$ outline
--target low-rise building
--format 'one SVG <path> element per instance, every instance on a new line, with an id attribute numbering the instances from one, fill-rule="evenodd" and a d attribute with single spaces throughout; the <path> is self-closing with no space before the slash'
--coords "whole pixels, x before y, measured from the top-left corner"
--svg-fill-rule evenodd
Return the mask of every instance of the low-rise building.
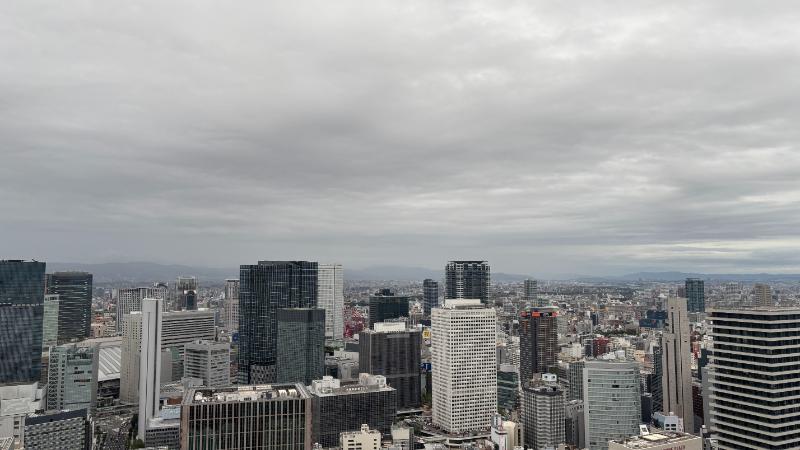
<path id="1" fill-rule="evenodd" d="M 702 438 L 690 434 L 673 432 L 659 431 L 651 433 L 644 433 L 640 435 L 624 439 L 608 441 L 608 450 L 703 450 Z"/>

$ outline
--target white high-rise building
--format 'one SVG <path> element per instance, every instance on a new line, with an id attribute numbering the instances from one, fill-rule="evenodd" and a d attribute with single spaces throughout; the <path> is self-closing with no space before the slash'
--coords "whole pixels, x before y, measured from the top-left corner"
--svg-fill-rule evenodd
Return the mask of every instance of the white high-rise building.
<path id="1" fill-rule="evenodd" d="M 239 288 L 240 284 L 239 279 L 226 279 L 225 283 L 224 298 L 225 322 L 225 328 L 229 331 L 237 331 L 239 323 Z"/>
<path id="2" fill-rule="evenodd" d="M 662 378 L 663 412 L 675 414 L 683 419 L 684 429 L 688 432 L 694 432 L 694 419 L 692 390 L 691 363 L 690 330 L 687 309 L 687 300 L 683 298 L 672 297 L 667 299 L 666 305 L 667 319 L 663 335 L 662 352 Z"/>
<path id="3" fill-rule="evenodd" d="M 621 439 L 638 434 L 641 420 L 641 394 L 639 366 L 636 361 L 616 360 L 586 360 L 583 372 L 585 433 L 586 446 L 591 450 L 608 450 L 610 440 Z"/>
<path id="4" fill-rule="evenodd" d="M 117 331 L 124 336 L 126 329 L 125 316 L 133 312 L 141 311 L 141 303 L 144 298 L 155 298 L 152 288 L 146 287 L 141 287 L 137 288 L 126 288 L 117 290 L 116 319 L 116 323 Z"/>
<path id="5" fill-rule="evenodd" d="M 341 340 L 344 335 L 344 318 L 343 273 L 343 269 L 341 264 L 318 264 L 318 284 L 317 288 L 318 298 L 318 302 L 317 307 L 325 310 L 325 334 L 327 338 Z"/>
<path id="6" fill-rule="evenodd" d="M 139 404 L 138 427 L 138 437 L 144 440 L 148 420 L 158 416 L 160 400 L 160 387 L 163 307 L 163 299 L 153 299 L 147 298 L 142 301 L 141 321 L 142 325 L 139 382 Z"/>
<path id="7" fill-rule="evenodd" d="M 489 429 L 497 409 L 497 395 L 496 314 L 494 308 L 486 308 L 480 299 L 452 299 L 445 301 L 444 307 L 432 309 L 432 404 L 434 425 L 452 433 Z"/>
<path id="8" fill-rule="evenodd" d="M 198 340 L 185 345 L 184 364 L 184 377 L 189 377 L 198 378 L 203 380 L 203 385 L 209 387 L 222 387 L 230 385 L 230 345 L 227 343 L 202 340 Z"/>

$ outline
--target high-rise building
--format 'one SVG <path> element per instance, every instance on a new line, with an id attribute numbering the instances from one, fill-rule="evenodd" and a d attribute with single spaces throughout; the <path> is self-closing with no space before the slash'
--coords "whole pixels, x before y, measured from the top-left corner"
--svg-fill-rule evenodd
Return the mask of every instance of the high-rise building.
<path id="1" fill-rule="evenodd" d="M 20 260 L 0 260 L 0 384 L 32 383 L 40 381 L 41 371 L 45 276 L 45 262 L 27 262 Z"/>
<path id="2" fill-rule="evenodd" d="M 685 281 L 685 290 L 688 306 L 688 312 L 705 312 L 705 300 L 704 281 L 697 278 L 687 278 Z"/>
<path id="3" fill-rule="evenodd" d="M 487 261 L 449 261 L 446 266 L 445 271 L 445 299 L 479 299 L 485 304 L 489 303 L 490 274 L 490 267 Z"/>
<path id="4" fill-rule="evenodd" d="M 48 348 L 58 344 L 59 308 L 59 296 L 56 294 L 45 294 L 44 299 L 43 328 L 42 342 L 43 350 L 47 350 Z"/>
<path id="5" fill-rule="evenodd" d="M 178 310 L 196 310 L 198 307 L 198 285 L 197 278 L 193 276 L 181 276 L 176 279 L 175 294 L 176 304 L 175 308 Z"/>
<path id="6" fill-rule="evenodd" d="M 224 301 L 225 319 L 225 328 L 229 331 L 237 331 L 239 324 L 239 279 L 226 279 L 225 282 Z"/>
<path id="7" fill-rule="evenodd" d="M 88 450 L 92 448 L 92 441 L 91 428 L 86 408 L 77 410 L 49 412 L 45 414 L 33 414 L 25 418 L 24 433 L 24 448 L 40 450 L 58 450 L 69 449 L 74 450 Z"/>
<path id="8" fill-rule="evenodd" d="M 545 306 L 539 297 L 538 285 L 537 280 L 533 279 L 525 279 L 524 282 L 524 299 L 528 307 L 540 307 Z"/>
<path id="9" fill-rule="evenodd" d="M 179 380 L 183 374 L 183 357 L 185 344 L 198 340 L 214 340 L 216 336 L 214 321 L 214 313 L 207 310 L 197 311 L 175 311 L 163 313 L 162 320 L 161 352 L 174 349 L 177 359 L 169 373 L 163 373 L 161 381 L 165 382 Z M 127 324 L 125 328 L 126 332 L 122 340 L 120 378 L 120 401 L 129 404 L 137 404 L 139 396 L 140 348 L 141 350 L 142 315 L 140 311 L 135 311 L 126 317 Z"/>
<path id="10" fill-rule="evenodd" d="M 693 431 L 693 413 L 691 363 L 690 331 L 686 300 L 675 297 L 667 298 L 666 309 L 668 316 L 663 334 L 662 349 L 663 362 L 662 389 L 663 412 L 671 412 L 682 418 L 686 431 Z"/>
<path id="11" fill-rule="evenodd" d="M 519 405 L 519 395 L 520 387 L 518 366 L 511 364 L 500 364 L 498 368 L 497 377 L 497 389 L 498 407 L 510 411 L 516 410 Z"/>
<path id="12" fill-rule="evenodd" d="M 373 328 L 375 323 L 380 323 L 396 319 L 409 317 L 409 307 L 410 297 L 403 295 L 397 295 L 390 289 L 382 289 L 369 296 L 369 327 Z"/>
<path id="13" fill-rule="evenodd" d="M 430 318 L 431 310 L 439 306 L 439 283 L 431 279 L 425 279 L 423 282 L 423 301 L 424 315 Z"/>
<path id="14" fill-rule="evenodd" d="M 658 336 L 658 345 L 655 345 L 652 350 L 653 371 L 650 380 L 650 390 L 652 397 L 652 411 L 664 411 L 663 392 L 663 374 L 664 370 L 663 357 L 663 336 Z"/>
<path id="15" fill-rule="evenodd" d="M 319 308 L 283 308 L 278 310 L 277 321 L 277 358 L 276 362 L 277 382 L 281 383 L 292 382 L 301 382 L 308 386 L 314 379 L 319 379 L 324 375 L 325 363 L 325 322 L 326 310 Z"/>
<path id="16" fill-rule="evenodd" d="M 552 367 L 557 364 L 559 351 L 557 331 L 557 325 L 558 307 L 544 307 L 542 308 L 531 308 L 524 311 L 520 314 L 519 321 L 520 349 L 520 378 L 523 384 L 529 381 L 537 374 L 549 373 Z"/>
<path id="17" fill-rule="evenodd" d="M 185 344 L 184 361 L 184 377 L 198 378 L 203 380 L 203 386 L 210 387 L 221 387 L 231 385 L 230 374 L 230 344 L 225 342 L 217 342 L 206 340 L 197 340 L 192 342 Z"/>
<path id="18" fill-rule="evenodd" d="M 116 291 L 117 298 L 116 311 L 116 324 L 118 333 L 126 335 L 125 325 L 126 326 L 125 316 L 133 312 L 141 311 L 141 303 L 144 298 L 160 298 L 155 296 L 153 288 L 149 287 L 140 287 L 136 288 L 123 288 Z"/>
<path id="19" fill-rule="evenodd" d="M 344 305 L 343 282 L 343 269 L 341 264 L 319 264 L 318 275 L 318 307 L 325 310 L 325 336 L 330 339 L 341 340 L 344 336 Z"/>
<path id="20" fill-rule="evenodd" d="M 432 316 L 432 408 L 433 424 L 449 432 L 458 433 L 489 428 L 494 414 L 497 410 L 496 314 L 494 308 L 488 308 L 478 299 L 446 300 L 443 307 L 433 309 Z"/>
<path id="21" fill-rule="evenodd" d="M 584 389 L 584 408 L 586 432 L 586 444 L 590 450 L 608 450 L 608 442 L 613 439 L 619 439 L 638 434 L 641 416 L 640 377 L 638 364 L 634 361 L 614 360 L 586 360 L 583 379 Z"/>
<path id="22" fill-rule="evenodd" d="M 92 274 L 84 272 L 55 272 L 46 276 L 46 294 L 59 294 L 58 323 L 58 344 L 83 339 L 90 337 L 92 314 L 92 299 L 93 279 Z"/>
<path id="23" fill-rule="evenodd" d="M 769 307 L 774 306 L 771 289 L 769 285 L 760 283 L 755 283 L 753 291 L 753 302 L 754 306 L 761 307 Z"/>
<path id="24" fill-rule="evenodd" d="M 800 422 L 800 399 L 797 395 L 797 387 L 800 383 L 800 373 L 797 369 L 797 362 L 800 358 L 800 309 L 770 307 L 751 309 L 712 309 L 707 312 L 712 325 L 713 350 L 707 367 L 708 389 L 704 388 L 708 410 L 706 423 L 720 450 L 748 448 L 769 449 L 800 449 L 800 437 L 796 424 Z"/>
<path id="25" fill-rule="evenodd" d="M 255 384 L 270 383 L 276 381 L 277 345 L 278 332 L 277 321 L 278 310 L 284 308 L 313 308 L 317 306 L 318 263 L 305 261 L 261 261 L 256 265 L 240 265 L 240 308 L 238 362 L 238 372 L 237 377 L 240 384 Z"/>
<path id="26" fill-rule="evenodd" d="M 313 436 L 314 442 L 321 444 L 323 448 L 334 447 L 339 443 L 340 433 L 359 429 L 363 423 L 385 435 L 389 434 L 397 412 L 396 390 L 387 385 L 385 377 L 361 373 L 358 384 L 343 385 L 339 380 L 327 376 L 320 380 L 314 380 L 310 388 L 313 400 Z"/>
<path id="27" fill-rule="evenodd" d="M 523 384 L 521 417 L 524 431 L 523 443 L 527 449 L 542 450 L 550 448 L 557 448 L 561 444 L 565 443 L 565 410 L 564 393 L 558 384 L 556 376 L 552 374 L 543 374 L 539 380 L 531 380 Z"/>
<path id="28" fill-rule="evenodd" d="M 234 449 L 311 450 L 313 445 L 312 436 L 312 401 L 308 390 L 300 383 L 288 384 L 255 385 L 214 388 L 191 388 L 184 395 L 181 406 L 180 449 Z"/>
<path id="29" fill-rule="evenodd" d="M 569 383 L 568 400 L 583 400 L 583 372 L 585 365 L 585 361 L 581 360 L 576 361 L 570 361 L 568 364 L 568 377 Z"/>
<path id="30" fill-rule="evenodd" d="M 49 356 L 47 394 L 47 405 L 49 410 L 65 410 L 90 409 L 96 406 L 98 386 L 99 348 L 92 345 L 73 344 L 64 344 L 51 348 Z"/>
<path id="31" fill-rule="evenodd" d="M 160 385 L 163 313 L 163 299 L 143 299 L 142 304 L 142 321 L 139 384 L 139 391 L 138 438 L 144 439 L 148 421 L 158 415 L 160 403 Z"/>
<path id="32" fill-rule="evenodd" d="M 385 376 L 388 384 L 397 391 L 397 405 L 400 410 L 419 408 L 421 404 L 421 376 L 420 372 L 421 358 L 421 332 L 417 330 L 408 330 L 403 322 L 375 323 L 375 330 L 363 330 L 359 335 L 359 372 Z"/>

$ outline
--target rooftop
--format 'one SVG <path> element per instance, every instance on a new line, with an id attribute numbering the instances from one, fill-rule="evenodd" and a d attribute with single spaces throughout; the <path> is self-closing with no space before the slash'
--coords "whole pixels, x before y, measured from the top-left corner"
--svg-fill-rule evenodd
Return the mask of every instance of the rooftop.
<path id="1" fill-rule="evenodd" d="M 183 404 L 248 402 L 252 401 L 281 399 L 290 398 L 309 398 L 308 390 L 299 383 L 292 384 L 252 385 L 211 389 L 205 388 L 198 388 L 188 389 L 183 401 Z"/>
<path id="2" fill-rule="evenodd" d="M 700 437 L 685 433 L 659 431 L 653 433 L 617 440 L 610 441 L 624 446 L 630 449 L 646 449 L 667 444 L 675 444 L 692 440 L 697 440 L 701 439 Z"/>

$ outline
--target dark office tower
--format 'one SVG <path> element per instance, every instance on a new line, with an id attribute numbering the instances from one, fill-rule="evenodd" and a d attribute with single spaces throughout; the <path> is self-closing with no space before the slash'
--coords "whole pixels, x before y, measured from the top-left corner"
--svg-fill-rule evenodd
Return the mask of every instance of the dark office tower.
<path id="1" fill-rule="evenodd" d="M 60 344 L 76 340 L 81 340 L 90 337 L 92 304 L 92 274 L 84 272 L 58 272 L 46 275 L 47 282 L 46 293 L 59 295 L 57 343 Z"/>
<path id="2" fill-rule="evenodd" d="M 654 347 L 653 348 L 653 371 L 650 386 L 650 391 L 652 395 L 652 411 L 659 412 L 663 411 L 663 356 L 661 338 L 659 336 L 659 345 Z"/>
<path id="3" fill-rule="evenodd" d="M 277 321 L 277 383 L 300 382 L 308 386 L 314 379 L 321 379 L 324 374 L 325 362 L 325 310 L 320 308 L 287 308 L 278 310 Z"/>
<path id="4" fill-rule="evenodd" d="M 313 308 L 317 306 L 317 287 L 318 263 L 306 261 L 260 261 L 255 265 L 240 265 L 239 320 L 238 378 L 239 384 L 261 384 L 274 382 L 276 378 L 277 346 L 278 326 L 277 328 L 278 310 L 284 308 Z"/>
<path id="5" fill-rule="evenodd" d="M 192 276 L 190 277 L 177 277 L 176 286 L 176 310 L 197 310 L 197 291 L 198 287 L 197 278 Z"/>
<path id="6" fill-rule="evenodd" d="M 523 384 L 531 380 L 534 374 L 548 373 L 552 367 L 556 365 L 559 351 L 557 332 L 557 322 L 558 308 L 552 307 L 530 308 L 520 314 L 519 322 L 520 344 L 520 379 Z"/>
<path id="7" fill-rule="evenodd" d="M 688 312 L 705 312 L 705 306 L 704 281 L 696 278 L 687 278 L 685 281 L 685 292 L 687 300 L 687 306 Z"/>
<path id="8" fill-rule="evenodd" d="M 42 339 L 43 323 L 45 276 L 45 262 L 26 262 L 19 260 L 2 260 L 0 264 L 0 384 L 32 383 L 40 380 L 41 374 Z"/>
<path id="9" fill-rule="evenodd" d="M 446 280 L 445 299 L 481 299 L 482 303 L 487 304 L 489 301 L 490 267 L 487 261 L 449 261 L 446 266 L 445 282 Z"/>
<path id="10" fill-rule="evenodd" d="M 397 390 L 397 407 L 401 410 L 415 409 L 421 407 L 421 377 L 420 373 L 421 357 L 421 334 L 419 330 L 407 330 L 404 322 L 390 323 L 375 323 L 375 330 L 364 330 L 359 335 L 359 372 L 385 376 L 388 385 Z"/>
<path id="11" fill-rule="evenodd" d="M 439 283 L 431 279 L 425 279 L 423 282 L 423 296 L 424 316 L 429 317 L 431 313 L 431 309 L 438 307 L 439 293 Z"/>
<path id="12" fill-rule="evenodd" d="M 397 295 L 389 289 L 381 289 L 369 297 L 369 327 L 373 328 L 374 324 L 392 320 L 392 319 L 405 318 L 409 318 L 409 304 L 410 298 L 407 296 Z"/>

